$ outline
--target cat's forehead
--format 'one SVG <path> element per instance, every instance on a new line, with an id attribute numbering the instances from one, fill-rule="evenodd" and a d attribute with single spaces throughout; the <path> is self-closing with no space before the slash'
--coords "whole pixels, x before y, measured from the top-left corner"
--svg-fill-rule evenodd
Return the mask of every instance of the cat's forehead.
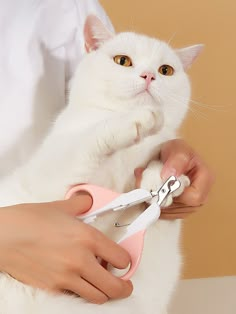
<path id="1" fill-rule="evenodd" d="M 173 49 L 166 43 L 160 40 L 142 35 L 130 32 L 125 32 L 127 33 L 122 33 L 115 35 L 113 39 L 106 43 L 103 48 L 110 54 L 126 54 L 132 57 L 143 57 L 155 59 L 163 59 L 163 58 L 176 60 L 176 55 Z"/>

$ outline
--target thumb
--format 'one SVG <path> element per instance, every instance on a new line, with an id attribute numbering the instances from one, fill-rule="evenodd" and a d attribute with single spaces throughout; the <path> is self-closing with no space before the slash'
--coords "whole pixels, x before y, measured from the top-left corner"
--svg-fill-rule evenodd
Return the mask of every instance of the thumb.
<path id="1" fill-rule="evenodd" d="M 183 174 L 186 174 L 191 168 L 191 164 L 195 154 L 191 147 L 186 144 L 183 140 L 179 139 L 175 139 L 166 142 L 162 145 L 160 153 L 160 158 L 162 162 L 164 165 L 161 174 L 162 179 L 166 180 L 166 179 L 172 175 L 179 176 Z"/>
<path id="2" fill-rule="evenodd" d="M 64 203 L 63 210 L 69 214 L 76 216 L 79 214 L 81 214 L 87 211 L 91 208 L 92 204 L 92 198 L 89 193 L 88 193 L 84 191 L 79 191 L 79 192 L 72 195 L 72 197 L 62 202 Z"/>
<path id="3" fill-rule="evenodd" d="M 173 175 L 177 177 L 178 177 L 183 174 L 184 174 L 189 170 L 189 166 L 190 160 L 188 157 L 189 156 L 182 153 L 178 153 L 176 154 L 171 154 L 169 155 L 167 160 L 165 161 L 161 172 L 161 176 L 163 180 L 165 180 L 169 178 L 169 177 Z"/>

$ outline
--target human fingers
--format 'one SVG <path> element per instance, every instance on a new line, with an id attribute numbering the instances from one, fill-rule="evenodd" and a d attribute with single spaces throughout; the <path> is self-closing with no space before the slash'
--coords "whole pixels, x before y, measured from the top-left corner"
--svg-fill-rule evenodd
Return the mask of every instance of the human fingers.
<path id="1" fill-rule="evenodd" d="M 52 202 L 47 204 L 51 207 L 59 209 L 73 216 L 75 216 L 82 213 L 87 211 L 91 208 L 92 204 L 92 198 L 88 192 L 84 191 L 80 191 L 70 198 L 66 200 Z"/>
<path id="2" fill-rule="evenodd" d="M 163 219 L 182 219 L 188 217 L 189 215 L 194 213 L 197 212 L 197 208 L 192 206 L 190 206 L 180 203 L 173 203 L 173 204 L 167 207 L 162 208 L 160 218 Z"/>
<path id="3" fill-rule="evenodd" d="M 122 247 L 108 238 L 98 230 L 90 226 L 76 220 L 76 225 L 79 224 L 78 233 L 78 240 L 82 248 L 78 254 L 78 259 L 74 255 L 73 259 L 78 261 L 76 264 L 77 273 L 84 279 L 96 288 L 100 290 L 110 298 L 123 298 L 129 296 L 132 291 L 132 286 L 131 282 L 122 280 L 116 277 L 105 269 L 98 261 L 97 258 L 103 260 L 116 268 L 123 269 L 129 265 L 130 261 L 130 255 Z M 80 238 L 82 234 L 84 238 Z"/>
<path id="4" fill-rule="evenodd" d="M 202 204 L 204 204 L 206 200 L 214 181 L 214 177 L 209 167 L 205 163 L 199 155 L 195 153 L 191 147 L 186 144 L 183 140 L 177 139 L 164 143 L 162 149 L 160 156 L 164 164 L 161 175 L 164 179 L 173 174 L 177 176 L 184 174 L 188 176 L 191 183 L 189 187 L 185 188 L 184 192 L 180 196 L 175 198 L 174 203 L 181 203 L 190 207 L 185 208 L 184 212 L 190 212 L 192 206 L 198 207 Z"/>
<path id="5" fill-rule="evenodd" d="M 85 280 L 104 293 L 108 297 L 112 299 L 125 298 L 129 296 L 132 292 L 133 288 L 131 281 L 125 281 L 115 276 L 107 270 L 100 264 L 98 262 L 94 255 L 90 260 L 87 261 L 87 267 L 83 267 L 81 270 L 81 275 Z"/>
<path id="6" fill-rule="evenodd" d="M 188 146 L 183 140 L 177 139 L 164 143 L 163 145 L 160 154 L 160 158 L 163 163 L 163 167 L 161 172 L 161 176 L 165 181 L 169 176 L 173 175 L 177 176 L 177 177 L 188 172 L 191 167 L 191 164 L 193 164 L 193 159 L 195 158 L 195 154 L 191 147 Z"/>
<path id="7" fill-rule="evenodd" d="M 167 220 L 176 219 L 182 219 L 186 217 L 195 212 L 196 212 L 196 208 L 195 207 L 191 207 L 184 204 L 178 203 L 174 204 L 165 208 L 165 207 L 161 209 L 161 213 L 160 218 L 163 219 L 169 219 Z M 135 172 L 136 180 L 136 186 L 137 188 L 140 187 L 141 182 L 142 178 L 142 174 L 144 170 L 143 168 L 136 168 L 134 174 Z"/>
<path id="8" fill-rule="evenodd" d="M 213 183 L 214 179 L 208 167 L 200 160 L 192 160 L 192 166 L 190 163 L 190 169 L 187 173 L 188 177 L 190 178 L 191 182 L 190 186 L 185 188 L 184 192 L 179 196 L 174 198 L 174 202 L 171 206 L 166 208 L 162 208 L 161 219 L 181 219 L 185 218 L 191 214 L 197 212 L 197 208 L 198 208 L 206 202 L 208 196 Z"/>
<path id="9" fill-rule="evenodd" d="M 114 267 L 120 269 L 125 269 L 129 264 L 131 259 L 129 253 L 123 248 L 121 246 L 105 236 L 103 233 L 99 232 L 96 229 L 96 234 L 94 234 L 94 238 L 96 238 L 96 240 L 94 243 L 93 250 L 95 255 L 99 257 L 106 262 L 110 264 Z"/>
<path id="10" fill-rule="evenodd" d="M 209 168 L 200 160 L 194 162 L 194 164 L 191 168 L 187 174 L 189 177 L 191 182 L 190 186 L 186 188 L 182 194 L 178 197 L 175 198 L 175 202 L 180 203 L 182 203 L 191 206 L 199 206 L 205 203 L 214 182 L 214 177 Z"/>
<path id="11" fill-rule="evenodd" d="M 106 302 L 109 299 L 107 295 L 87 281 L 81 277 L 77 276 L 72 276 L 74 277 L 70 278 L 70 283 L 66 285 L 66 290 L 70 291 L 88 301 L 92 303 L 98 304 L 102 304 Z"/>
<path id="12" fill-rule="evenodd" d="M 189 217 L 189 215 L 196 212 L 197 211 L 186 211 L 186 212 L 170 213 L 164 213 L 162 212 L 160 216 L 161 219 L 165 220 L 169 220 L 184 219 L 188 217 Z"/>
<path id="13" fill-rule="evenodd" d="M 86 260 L 86 265 L 80 267 L 81 271 L 81 276 L 87 281 L 107 295 L 110 298 L 122 298 L 126 297 L 130 295 L 132 291 L 132 286 L 131 282 L 122 280 L 122 279 L 116 277 L 102 266 L 98 262 L 97 257 L 102 260 L 116 268 L 125 269 L 129 265 L 130 261 L 130 257 L 128 253 L 119 245 L 107 237 L 102 233 L 95 229 L 91 228 L 90 235 L 93 242 L 87 243 L 87 247 L 89 247 L 90 253 L 92 250 L 93 254 L 91 258 Z"/>

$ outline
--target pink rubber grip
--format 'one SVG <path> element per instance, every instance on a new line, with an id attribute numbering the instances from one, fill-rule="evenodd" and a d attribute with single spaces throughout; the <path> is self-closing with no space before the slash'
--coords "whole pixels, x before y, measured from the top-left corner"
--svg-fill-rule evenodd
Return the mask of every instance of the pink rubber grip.
<path id="1" fill-rule="evenodd" d="M 141 230 L 120 242 L 117 243 L 128 252 L 129 252 L 131 259 L 131 263 L 130 268 L 126 274 L 121 277 L 121 279 L 125 280 L 129 280 L 133 275 L 136 271 L 140 263 L 143 249 L 144 243 L 145 230 Z"/>
<path id="2" fill-rule="evenodd" d="M 90 194 L 92 198 L 93 202 L 91 207 L 84 215 L 85 215 L 105 206 L 119 196 L 120 194 L 110 190 L 95 185 L 85 184 L 81 184 L 71 187 L 66 194 L 65 199 L 69 199 L 75 194 L 80 191 L 84 191 Z M 130 280 L 130 279 L 136 271 L 140 263 L 142 253 L 143 249 L 144 243 L 145 230 L 142 230 L 117 243 L 122 247 L 129 253 L 131 258 L 130 267 L 126 274 L 121 277 L 121 279 L 126 280 Z M 104 260 L 101 264 L 105 267 L 107 267 L 107 264 Z M 79 217 L 82 218 L 83 214 L 78 214 Z"/>
<path id="3" fill-rule="evenodd" d="M 105 188 L 103 188 L 99 186 L 87 184 L 79 184 L 81 185 L 72 186 L 74 187 L 70 188 L 66 194 L 65 199 L 69 199 L 70 198 L 75 194 L 80 191 L 84 191 L 88 193 L 92 198 L 93 203 L 92 204 L 91 208 L 85 213 L 83 213 L 87 215 L 87 214 L 97 210 L 98 209 L 103 207 L 116 198 L 120 195 L 120 194 Z M 82 218 L 84 214 L 78 214 L 78 216 Z"/>

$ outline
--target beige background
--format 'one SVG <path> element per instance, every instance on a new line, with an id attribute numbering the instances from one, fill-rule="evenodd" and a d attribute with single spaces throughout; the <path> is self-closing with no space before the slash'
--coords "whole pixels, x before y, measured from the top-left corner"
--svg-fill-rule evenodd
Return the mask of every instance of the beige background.
<path id="1" fill-rule="evenodd" d="M 183 241 L 183 252 L 185 257 L 184 278 L 220 276 L 236 274 L 236 211 L 235 198 L 236 192 L 235 175 L 236 148 L 235 141 L 236 109 L 235 96 L 236 86 L 235 82 L 236 68 L 236 43 L 235 39 L 236 23 L 236 0 L 168 0 L 164 1 L 158 0 L 121 0 L 117 1 L 101 0 L 102 4 L 110 17 L 117 31 L 133 30 L 151 35 L 167 41 L 171 39 L 172 46 L 180 47 L 197 43 L 204 43 L 206 47 L 204 52 L 189 72 L 192 80 L 193 90 L 192 99 L 203 104 L 192 103 L 189 115 L 181 132 L 183 136 L 202 156 L 208 163 L 214 171 L 216 176 L 216 182 L 209 199 L 208 204 L 201 208 L 198 213 L 187 219 L 184 224 Z"/>

